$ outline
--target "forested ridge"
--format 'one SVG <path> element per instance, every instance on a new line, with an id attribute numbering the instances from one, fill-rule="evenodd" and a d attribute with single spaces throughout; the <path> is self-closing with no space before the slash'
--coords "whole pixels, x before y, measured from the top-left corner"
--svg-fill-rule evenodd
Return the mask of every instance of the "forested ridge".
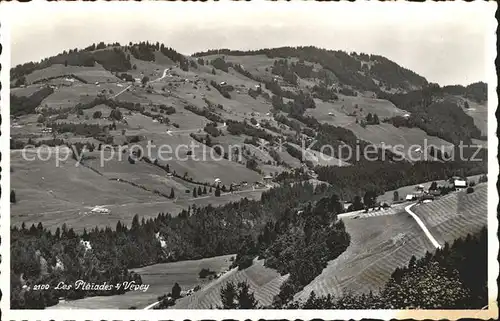
<path id="1" fill-rule="evenodd" d="M 245 51 L 225 49 L 210 50 L 193 54 L 194 57 L 201 57 L 209 55 L 229 55 L 236 56 L 259 55 L 265 55 L 270 58 L 284 58 L 295 57 L 302 61 L 306 61 L 321 64 L 325 71 L 320 72 L 318 76 L 323 77 L 326 82 L 329 82 L 328 75 L 326 71 L 333 72 L 341 83 L 360 90 L 370 90 L 376 92 L 380 91 L 379 86 L 371 79 L 377 79 L 390 88 L 391 86 L 408 89 L 413 86 L 420 87 L 427 84 L 426 79 L 409 70 L 402 67 L 381 56 L 353 53 L 349 54 L 343 51 L 328 50 L 319 48 L 312 46 L 301 46 L 297 47 L 284 47 Z M 363 61 L 373 61 L 377 67 L 369 69 L 364 67 Z M 299 72 L 304 71 L 300 76 L 305 76 L 309 75 L 307 67 L 296 70 Z M 284 75 L 293 80 L 293 75 L 288 76 L 286 73 L 276 69 L 275 73 Z"/>
<path id="2" fill-rule="evenodd" d="M 393 103 L 399 108 L 411 112 L 408 119 L 398 116 L 391 118 L 386 121 L 396 126 L 417 127 L 423 130 L 430 135 L 436 136 L 458 145 L 461 141 L 467 144 L 471 144 L 471 138 L 481 139 L 481 133 L 474 123 L 473 118 L 465 113 L 458 105 L 445 99 L 445 94 L 451 93 L 469 96 L 477 100 L 482 101 L 486 101 L 486 84 L 482 83 L 478 83 L 478 85 L 472 85 L 462 90 L 460 86 L 449 86 L 441 88 L 439 85 L 433 84 L 421 90 L 411 91 L 407 93 L 395 94 L 379 93 L 379 98 L 387 99 Z"/>

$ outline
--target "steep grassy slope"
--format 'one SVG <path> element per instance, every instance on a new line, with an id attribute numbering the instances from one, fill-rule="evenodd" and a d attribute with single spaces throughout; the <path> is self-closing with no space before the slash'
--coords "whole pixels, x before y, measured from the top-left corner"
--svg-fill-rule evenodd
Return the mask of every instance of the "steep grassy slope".
<path id="1" fill-rule="evenodd" d="M 282 276 L 274 270 L 263 266 L 263 261 L 257 261 L 250 267 L 240 272 L 237 268 L 233 269 L 217 279 L 213 281 L 199 291 L 190 296 L 178 300 L 173 308 L 182 309 L 204 309 L 215 308 L 222 305 L 220 298 L 220 290 L 228 282 L 232 282 L 236 284 L 239 282 L 246 282 L 250 284 L 250 289 L 254 294 L 256 298 L 262 306 L 270 305 L 274 296 L 279 293 L 279 286 L 286 280 L 287 276 Z"/>
<path id="2" fill-rule="evenodd" d="M 425 252 L 433 250 L 432 244 L 426 238 L 415 221 L 405 211 L 399 214 L 359 218 L 351 217 L 342 219 L 351 238 L 351 245 L 336 259 L 330 262 L 320 275 L 295 296 L 295 299 L 307 299 L 312 290 L 319 296 L 330 294 L 339 296 L 350 291 L 357 293 L 372 291 L 377 291 L 389 278 L 395 268 L 407 263 L 412 255 L 423 256 Z"/>
<path id="3" fill-rule="evenodd" d="M 323 272 L 301 292 L 294 297 L 305 301 L 313 290 L 319 296 L 330 294 L 338 296 L 351 291 L 355 293 L 379 290 L 389 278 L 395 268 L 407 265 L 411 256 L 422 257 L 426 251 L 434 251 L 435 249 L 414 220 L 401 208 L 399 214 L 387 215 L 347 215 L 342 219 L 346 225 L 346 229 L 351 236 L 351 244 L 346 251 L 338 258 L 330 262 Z M 452 242 L 456 239 L 478 231 L 487 223 L 487 190 L 485 184 L 476 185 L 474 193 L 468 194 L 463 191 L 447 195 L 431 203 L 417 205 L 411 208 L 441 245 L 447 242 Z"/>
<path id="4" fill-rule="evenodd" d="M 421 219 L 435 238 L 441 244 L 452 241 L 460 237 L 464 237 L 469 233 L 474 233 L 480 230 L 483 226 L 487 224 L 487 206 L 488 202 L 487 197 L 487 184 L 480 184 L 475 187 L 473 193 L 468 194 L 464 191 L 448 195 L 437 201 L 431 203 L 418 205 L 412 209 Z"/>

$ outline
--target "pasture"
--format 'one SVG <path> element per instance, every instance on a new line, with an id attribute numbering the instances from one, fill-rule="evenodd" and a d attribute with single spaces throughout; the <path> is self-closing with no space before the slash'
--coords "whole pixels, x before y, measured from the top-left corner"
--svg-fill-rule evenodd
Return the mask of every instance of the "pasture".
<path id="1" fill-rule="evenodd" d="M 189 187 L 193 185 L 177 179 L 164 180 L 164 172 L 158 172 L 156 167 L 146 164 L 136 167 L 141 170 L 134 175 L 134 170 L 125 179 L 135 180 L 138 184 L 143 183 L 152 190 L 163 185 L 168 195 L 172 186 L 179 199 L 175 200 L 169 199 L 122 181 L 110 180 L 111 175 L 128 175 L 125 166 L 133 164 L 112 162 L 108 172 L 104 174 L 81 165 L 77 166 L 75 161 L 70 157 L 56 166 L 56 160 L 54 154 L 48 161 L 43 161 L 37 158 L 32 161 L 24 160 L 19 152 L 11 152 L 11 186 L 16 193 L 17 203 L 11 206 L 11 225 L 20 226 L 23 222 L 28 226 L 41 222 L 46 228 L 54 230 L 65 223 L 79 233 L 85 228 L 111 226 L 113 229 L 118 221 L 126 224 L 130 224 L 134 215 L 139 213 L 141 217 L 156 217 L 159 212 L 168 212 L 175 215 L 190 205 L 204 206 L 211 204 L 215 206 L 238 200 L 245 197 L 252 199 L 259 199 L 263 190 L 252 190 L 230 194 L 223 194 L 219 197 L 208 195 L 194 199 L 181 190 L 182 186 Z M 110 214 L 102 214 L 92 213 L 91 209 L 98 205 L 110 209 Z M 27 155 L 31 157 L 36 155 Z"/>
<path id="2" fill-rule="evenodd" d="M 51 66 L 43 69 L 34 71 L 26 76 L 27 83 L 32 83 L 36 81 L 53 77 L 60 77 L 68 75 L 73 74 L 79 77 L 92 84 L 96 82 L 119 82 L 121 81 L 117 78 L 110 72 L 106 70 L 99 65 L 93 67 L 75 66 L 65 66 L 61 64 L 55 64 Z"/>
<path id="3" fill-rule="evenodd" d="M 307 149 L 308 144 L 304 144 L 305 149 L 298 145 L 293 143 L 287 143 L 289 144 L 297 149 L 301 150 L 303 154 L 305 159 L 311 161 L 314 166 L 346 166 L 350 165 L 350 164 L 334 157 L 312 149 Z"/>
<path id="4" fill-rule="evenodd" d="M 45 162 L 34 155 L 27 156 L 34 157 L 34 161 L 24 160 L 20 152 L 11 152 L 11 185 L 16 194 L 17 203 L 11 206 L 11 225 L 19 225 L 24 222 L 28 224 L 42 222 L 45 227 L 54 229 L 64 223 L 79 230 L 97 225 L 110 225 L 120 219 L 126 222 L 130 221 L 134 214 L 130 213 L 129 217 L 125 217 L 114 211 L 109 215 L 105 216 L 87 213 L 96 205 L 115 204 L 116 207 L 126 203 L 139 203 L 157 201 L 161 199 L 152 193 L 144 191 L 128 185 L 112 181 L 83 166 L 76 166 L 76 162 L 70 157 L 56 166 L 55 154 Z M 66 154 L 61 153 L 61 158 Z"/>
<path id="5" fill-rule="evenodd" d="M 133 306 L 139 309 L 141 309 L 157 301 L 157 297 L 171 292 L 172 287 L 176 282 L 180 285 L 182 292 L 191 289 L 198 285 L 202 286 L 210 281 L 208 279 L 200 279 L 198 274 L 202 268 L 207 268 L 218 273 L 227 270 L 231 263 L 230 258 L 235 255 L 225 255 L 216 257 L 185 261 L 157 264 L 131 270 L 140 274 L 144 285 L 149 284 L 149 288 L 146 292 L 138 291 L 130 291 L 124 294 L 110 296 L 92 297 L 71 301 L 62 302 L 48 309 L 127 309 Z"/>

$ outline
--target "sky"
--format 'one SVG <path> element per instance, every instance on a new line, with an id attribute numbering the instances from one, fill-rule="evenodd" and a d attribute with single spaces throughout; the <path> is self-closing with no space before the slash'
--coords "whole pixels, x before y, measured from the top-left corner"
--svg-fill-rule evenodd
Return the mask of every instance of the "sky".
<path id="1" fill-rule="evenodd" d="M 13 65 L 30 61 L 37 61 L 71 48 L 82 48 L 101 41 L 108 43 L 119 42 L 158 41 L 184 54 L 188 54 L 209 49 L 224 48 L 244 50 L 288 46 L 315 46 L 328 49 L 362 52 L 382 55 L 440 85 L 460 84 L 465 85 L 478 81 L 487 81 L 488 68 L 494 68 L 491 51 L 496 25 L 494 14 L 496 4 L 480 2 L 468 3 L 387 3 L 358 1 L 353 3 L 299 2 L 267 2 L 258 0 L 249 2 L 231 2 L 225 1 L 200 3 L 182 2 L 91 2 L 69 3 L 37 2 L 27 5 L 20 3 L 8 3 L 2 6 L 1 19 L 16 17 L 9 24 L 11 32 L 11 61 Z"/>

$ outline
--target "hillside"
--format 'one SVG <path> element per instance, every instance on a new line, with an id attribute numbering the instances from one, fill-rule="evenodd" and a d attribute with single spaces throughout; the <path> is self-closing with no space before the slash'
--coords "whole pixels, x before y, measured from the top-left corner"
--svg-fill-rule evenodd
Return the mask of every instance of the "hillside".
<path id="1" fill-rule="evenodd" d="M 177 301 L 173 309 L 208 309 L 222 306 L 220 295 L 220 291 L 228 282 L 232 282 L 236 284 L 239 282 L 247 282 L 250 286 L 251 290 L 262 306 L 267 306 L 271 305 L 274 296 L 278 294 L 281 286 L 288 276 L 282 276 L 274 270 L 263 266 L 263 261 L 257 261 L 250 267 L 242 271 L 237 271 L 237 269 L 230 270 L 217 279 L 193 294 Z"/>
<path id="2" fill-rule="evenodd" d="M 346 215 L 343 219 L 347 231 L 352 237 L 351 244 L 343 254 L 336 259 L 329 262 L 327 266 L 319 276 L 295 296 L 295 300 L 306 300 L 312 290 L 318 296 L 325 296 L 329 294 L 338 297 L 351 292 L 356 294 L 380 291 L 389 279 L 396 268 L 406 266 L 412 257 L 422 258 L 427 251 L 434 253 L 435 249 L 422 232 L 417 224 L 402 207 L 397 210 L 377 215 L 359 213 L 355 215 Z M 487 224 L 487 190 L 485 184 L 479 184 L 471 194 L 461 191 L 444 196 L 434 202 L 416 205 L 412 209 L 424 223 L 431 233 L 442 246 L 446 243 L 452 244 L 456 240 L 478 232 Z"/>
<path id="3" fill-rule="evenodd" d="M 486 184 L 480 184 L 474 187 L 474 192 L 469 194 L 465 191 L 451 194 L 444 197 L 439 201 L 426 204 L 422 204 L 412 209 L 422 220 L 437 241 L 443 244 L 446 242 L 450 243 L 459 238 L 479 231 L 483 226 L 487 225 L 487 197 L 488 193 Z"/>
<path id="4" fill-rule="evenodd" d="M 150 285 L 146 292 L 138 291 L 133 291 L 117 296 L 93 297 L 78 300 L 62 302 L 50 308 L 53 309 L 81 309 L 88 308 L 94 309 L 98 308 L 103 309 L 127 309 L 134 307 L 141 309 L 156 301 L 158 297 L 165 294 L 170 291 L 173 285 L 178 282 L 182 289 L 186 291 L 193 288 L 197 285 L 202 286 L 209 282 L 209 279 L 199 279 L 199 273 L 202 267 L 218 273 L 224 272 L 230 265 L 230 261 L 231 255 L 187 261 L 182 261 L 171 263 L 158 264 L 133 270 L 141 275 L 143 283 Z"/>
<path id="5" fill-rule="evenodd" d="M 386 209 L 382 203 L 392 199 L 394 189 L 406 193 L 418 183 L 487 173 L 487 148 L 480 149 L 478 162 L 447 158 L 460 142 L 486 144 L 487 110 L 486 83 L 442 87 L 382 56 L 309 47 L 285 47 L 252 51 L 214 50 L 185 56 L 161 43 L 142 42 L 134 44 L 93 44 L 83 49 L 72 49 L 36 63 L 22 64 L 11 69 L 11 231 L 15 281 L 12 305 L 22 308 L 52 306 L 61 297 L 78 300 L 66 306 L 86 307 L 90 305 L 130 307 L 133 297 L 142 305 L 153 304 L 156 297 L 168 293 L 176 280 L 184 281 L 183 290 L 200 283 L 194 275 L 204 257 L 218 271 L 226 271 L 221 277 L 204 283 L 198 292 L 178 299 L 174 308 L 213 308 L 221 304 L 220 289 L 229 282 L 246 281 L 261 305 L 282 308 L 295 299 L 307 299 L 309 294 L 342 296 L 352 291 L 361 293 L 381 288 L 397 268 L 435 248 L 401 204 Z M 485 224 L 486 188 L 479 184 L 473 194 L 451 193 L 430 204 L 415 205 L 413 209 L 440 242 L 449 242 L 469 232 L 475 232 Z M 154 295 L 142 296 L 117 290 L 107 299 L 101 290 L 90 293 L 48 291 L 35 299 L 23 286 L 25 282 L 52 282 L 56 272 L 68 280 L 83 278 L 99 282 L 108 277 L 154 283 Z M 59 261 L 70 267 L 73 260 L 77 269 L 55 268 Z M 235 255 L 230 267 L 226 255 Z M 85 241 L 93 245 L 88 255 Z M 443 194 L 451 192 L 447 187 L 441 188 Z M 156 272 L 166 276 L 161 282 Z"/>

